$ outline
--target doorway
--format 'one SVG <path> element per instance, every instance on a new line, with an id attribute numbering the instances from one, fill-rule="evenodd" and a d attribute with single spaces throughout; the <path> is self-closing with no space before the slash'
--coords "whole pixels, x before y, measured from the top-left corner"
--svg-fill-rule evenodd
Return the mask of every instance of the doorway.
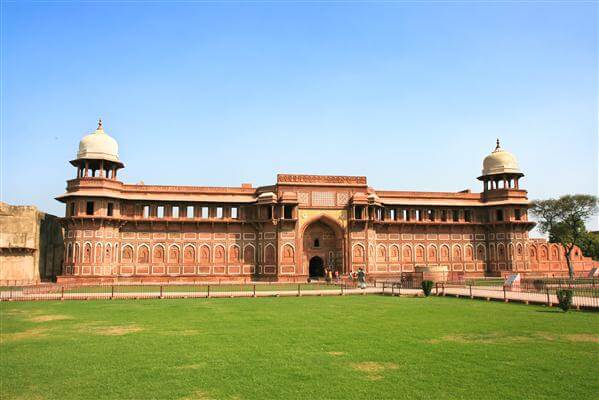
<path id="1" fill-rule="evenodd" d="M 310 259 L 309 264 L 309 276 L 312 277 L 324 277 L 324 262 L 322 258 L 318 256 L 315 256 Z"/>

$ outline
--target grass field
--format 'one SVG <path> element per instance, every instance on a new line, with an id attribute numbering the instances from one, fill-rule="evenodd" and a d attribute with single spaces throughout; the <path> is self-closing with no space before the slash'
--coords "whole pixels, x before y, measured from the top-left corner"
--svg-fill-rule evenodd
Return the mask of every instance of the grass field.
<path id="1" fill-rule="evenodd" d="M 240 399 L 378 399 L 382 398 L 493 399 L 596 399 L 599 390 L 599 313 L 565 312 L 542 307 L 447 298 L 403 298 L 376 296 L 327 297 L 119 301 L 0 303 L 1 325 L 0 398 L 5 399 Z"/>

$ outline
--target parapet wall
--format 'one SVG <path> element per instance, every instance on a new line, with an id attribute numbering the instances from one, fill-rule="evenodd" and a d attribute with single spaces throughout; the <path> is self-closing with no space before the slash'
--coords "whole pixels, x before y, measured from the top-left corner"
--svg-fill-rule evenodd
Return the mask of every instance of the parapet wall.
<path id="1" fill-rule="evenodd" d="M 53 280 L 61 271 L 63 261 L 64 247 L 63 231 L 58 217 L 38 211 L 35 206 L 14 206 L 4 203 L 0 203 L 0 285 L 17 284 L 21 285 Z"/>

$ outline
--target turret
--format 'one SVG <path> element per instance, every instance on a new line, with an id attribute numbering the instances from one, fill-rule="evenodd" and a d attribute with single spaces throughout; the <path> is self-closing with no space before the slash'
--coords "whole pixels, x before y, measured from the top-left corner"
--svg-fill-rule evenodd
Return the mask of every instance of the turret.
<path id="1" fill-rule="evenodd" d="M 88 178 L 99 178 L 116 180 L 118 169 L 123 168 L 124 164 L 119 160 L 118 153 L 118 144 L 115 139 L 105 133 L 102 124 L 102 120 L 100 119 L 96 130 L 82 138 L 79 144 L 79 148 L 76 159 L 69 162 L 77 168 L 77 179 Z"/>

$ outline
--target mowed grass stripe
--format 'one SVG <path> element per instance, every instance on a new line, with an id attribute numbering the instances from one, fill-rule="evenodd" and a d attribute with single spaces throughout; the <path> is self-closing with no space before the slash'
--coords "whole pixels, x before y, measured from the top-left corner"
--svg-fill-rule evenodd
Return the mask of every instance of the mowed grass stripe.
<path id="1" fill-rule="evenodd" d="M 1 303 L 1 391 L 3 399 L 270 399 L 470 398 L 475 399 L 524 398 L 595 398 L 599 388 L 596 378 L 599 374 L 599 314 L 577 312 L 565 313 L 542 307 L 442 298 L 397 298 L 377 296 L 349 296 L 345 297 L 229 299 L 182 299 L 174 300 Z"/>

